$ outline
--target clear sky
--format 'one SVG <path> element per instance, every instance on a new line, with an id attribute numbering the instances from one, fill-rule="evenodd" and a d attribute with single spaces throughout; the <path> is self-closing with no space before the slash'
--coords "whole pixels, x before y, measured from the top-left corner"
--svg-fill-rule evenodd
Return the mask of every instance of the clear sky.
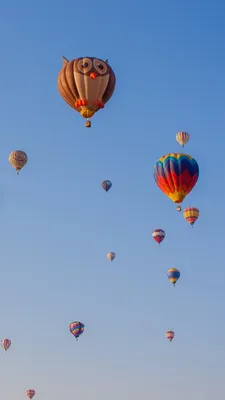
<path id="1" fill-rule="evenodd" d="M 37 390 L 35 400 L 116 400 L 152 399 L 157 400 L 211 400 L 224 398 L 225 394 L 225 258 L 224 254 L 225 194 L 224 184 L 225 24 L 225 4 L 223 0 L 181 1 L 152 0 L 100 2 L 52 1 L 0 0 L 1 70 L 0 81 L 1 136 L 0 155 L 0 263 L 1 267 L 0 300 L 1 307 L 0 336 L 11 338 L 12 346 L 7 353 L 0 352 L 0 399 L 19 400 L 25 398 L 25 391 L 30 388 Z M 63 101 L 57 90 L 57 75 L 62 66 L 62 55 L 70 59 L 83 56 L 107 57 L 117 77 L 115 93 L 104 109 L 96 114 L 89 130 L 84 127 L 84 120 Z M 201 214 L 193 229 L 175 209 L 175 205 L 157 187 L 153 178 L 153 166 L 159 157 L 169 152 L 183 151 L 174 139 L 178 130 L 187 130 L 192 137 L 184 150 L 198 160 L 200 171 L 199 182 L 185 201 L 183 206 L 197 206 Z M 18 178 L 8 162 L 8 154 L 15 149 L 24 149 L 30 159 Z M 84 322 L 86 329 L 78 343 L 70 333 L 67 327 L 73 319 Z M 165 274 L 171 266 L 181 270 L 181 278 L 174 289 Z M 151 236 L 155 228 L 163 228 L 167 235 L 160 248 Z M 100 186 L 103 179 L 110 179 L 114 185 L 107 194 Z M 165 338 L 165 331 L 172 328 L 177 335 L 171 345 Z M 107 261 L 106 253 L 114 250 L 118 257 L 111 263 Z"/>

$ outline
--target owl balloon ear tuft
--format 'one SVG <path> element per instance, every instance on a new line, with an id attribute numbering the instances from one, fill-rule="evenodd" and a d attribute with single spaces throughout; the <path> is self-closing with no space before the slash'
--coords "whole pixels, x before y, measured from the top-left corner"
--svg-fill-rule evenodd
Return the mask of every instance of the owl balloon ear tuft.
<path id="1" fill-rule="evenodd" d="M 107 60 L 106 58 L 105 63 L 108 64 L 108 59 Z"/>
<path id="2" fill-rule="evenodd" d="M 63 66 L 65 66 L 69 61 L 63 56 L 62 58 Z"/>

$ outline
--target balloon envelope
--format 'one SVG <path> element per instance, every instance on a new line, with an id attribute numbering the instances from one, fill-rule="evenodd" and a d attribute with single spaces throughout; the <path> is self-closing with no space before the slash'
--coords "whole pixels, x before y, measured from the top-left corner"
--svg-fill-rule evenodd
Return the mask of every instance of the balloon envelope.
<path id="1" fill-rule="evenodd" d="M 78 112 L 85 118 L 91 118 L 98 110 L 102 109 L 111 97 L 114 91 L 116 80 L 115 75 L 112 69 L 108 64 L 108 60 L 104 61 L 94 57 L 82 57 L 69 61 L 63 56 L 63 66 L 58 76 L 58 89 L 61 96 L 67 104 L 71 106 L 74 110 Z"/>
<path id="2" fill-rule="evenodd" d="M 12 151 L 9 156 L 9 161 L 12 166 L 16 169 L 17 173 L 19 173 L 21 169 L 25 166 L 28 160 L 27 154 L 24 151 L 18 150 L 14 151 Z"/>
<path id="3" fill-rule="evenodd" d="M 116 256 L 117 255 L 113 252 L 109 252 L 107 255 L 108 259 L 111 261 L 113 261 Z"/>
<path id="4" fill-rule="evenodd" d="M 108 180 L 104 180 L 106 181 L 103 181 L 101 185 L 102 185 L 103 188 L 107 193 L 108 191 L 112 186 L 112 182 Z"/>
<path id="5" fill-rule="evenodd" d="M 35 394 L 35 390 L 31 389 L 29 389 L 29 391 L 28 389 L 26 393 L 28 397 L 30 399 L 32 399 L 33 398 Z"/>
<path id="6" fill-rule="evenodd" d="M 161 229 L 157 229 L 153 231 L 152 236 L 155 241 L 160 244 L 163 241 L 165 237 L 165 232 Z"/>
<path id="7" fill-rule="evenodd" d="M 189 141 L 190 135 L 186 132 L 181 131 L 177 133 L 176 138 L 177 141 L 183 148 L 185 144 Z"/>
<path id="8" fill-rule="evenodd" d="M 187 207 L 189 208 L 185 208 L 183 214 L 184 217 L 189 224 L 193 226 L 194 224 L 197 220 L 199 216 L 199 210 L 197 208 L 193 207 Z"/>
<path id="9" fill-rule="evenodd" d="M 175 286 L 175 285 L 177 281 L 180 277 L 180 271 L 178 269 L 174 268 L 170 268 L 168 271 L 168 278 L 173 285 Z"/>
<path id="10" fill-rule="evenodd" d="M 192 190 L 196 183 L 198 179 L 199 175 L 199 168 L 196 160 L 189 155 L 181 153 L 172 153 L 164 156 L 160 158 L 157 162 L 154 167 L 154 176 L 156 183 L 163 193 L 168 197 L 175 203 L 181 203 L 189 192 Z"/>
<path id="11" fill-rule="evenodd" d="M 175 333 L 172 331 L 167 331 L 166 334 L 166 338 L 171 342 L 175 336 Z"/>
<path id="12" fill-rule="evenodd" d="M 83 323 L 78 321 L 76 321 L 71 323 L 70 323 L 69 327 L 70 331 L 77 340 L 78 338 L 84 331 L 85 327 Z"/>
<path id="13" fill-rule="evenodd" d="M 1 344 L 4 350 L 7 351 L 11 345 L 11 340 L 7 339 L 3 339 L 1 342 Z"/>

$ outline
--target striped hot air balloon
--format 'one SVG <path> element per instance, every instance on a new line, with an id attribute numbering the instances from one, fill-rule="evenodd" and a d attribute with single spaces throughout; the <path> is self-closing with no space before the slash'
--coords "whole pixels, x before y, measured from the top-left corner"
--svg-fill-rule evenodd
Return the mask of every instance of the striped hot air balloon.
<path id="1" fill-rule="evenodd" d="M 3 339 L 1 342 L 2 347 L 6 352 L 8 350 L 11 345 L 11 340 L 7 339 Z"/>
<path id="2" fill-rule="evenodd" d="M 24 166 L 25 166 L 28 160 L 27 154 L 24 151 L 18 150 L 14 151 L 12 151 L 9 156 L 9 161 L 13 168 L 15 168 L 17 172 L 18 175 L 20 171 Z"/>
<path id="3" fill-rule="evenodd" d="M 182 131 L 181 131 L 177 133 L 176 137 L 176 141 L 183 147 L 184 147 L 184 145 L 188 142 L 190 137 L 189 133 Z"/>
<path id="4" fill-rule="evenodd" d="M 161 229 L 156 229 L 152 232 L 152 236 L 155 241 L 160 244 L 164 239 L 165 237 L 165 231 L 164 231 Z"/>
<path id="5" fill-rule="evenodd" d="M 166 337 L 171 343 L 174 337 L 175 337 L 175 333 L 172 331 L 167 331 L 166 333 Z"/>
<path id="6" fill-rule="evenodd" d="M 193 226 L 195 222 L 196 222 L 198 218 L 200 213 L 198 209 L 194 207 L 187 207 L 189 208 L 185 208 L 183 214 L 184 217 L 189 224 Z"/>
<path id="7" fill-rule="evenodd" d="M 167 276 L 168 274 L 168 278 L 173 285 L 175 286 L 175 285 L 177 281 L 180 277 L 180 271 L 178 269 L 174 268 L 170 268 L 168 271 Z"/>
<path id="8" fill-rule="evenodd" d="M 70 323 L 69 327 L 70 331 L 74 337 L 78 340 L 79 336 L 84 332 L 85 327 L 83 323 L 78 321 L 76 321 L 71 323 Z"/>
<path id="9" fill-rule="evenodd" d="M 34 391 L 36 390 L 30 389 L 26 391 L 26 393 L 29 399 L 32 399 L 34 396 L 36 392 Z"/>
<path id="10" fill-rule="evenodd" d="M 181 203 L 187 195 L 187 194 L 191 192 L 197 181 L 199 176 L 199 168 L 196 160 L 189 155 L 181 153 L 172 153 L 164 156 L 160 158 L 157 162 L 154 167 L 154 176 L 156 183 L 162 192 L 174 202 L 177 203 Z"/>

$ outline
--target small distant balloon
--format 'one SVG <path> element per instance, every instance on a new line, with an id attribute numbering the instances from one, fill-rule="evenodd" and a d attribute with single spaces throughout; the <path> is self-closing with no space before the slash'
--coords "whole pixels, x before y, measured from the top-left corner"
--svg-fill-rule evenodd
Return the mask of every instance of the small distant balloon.
<path id="1" fill-rule="evenodd" d="M 9 156 L 9 161 L 13 168 L 15 168 L 17 172 L 18 175 L 20 171 L 24 166 L 25 166 L 28 160 L 28 156 L 27 155 L 24 151 L 18 150 L 14 151 L 12 151 Z"/>
<path id="2" fill-rule="evenodd" d="M 199 210 L 197 208 L 193 207 L 187 207 L 189 208 L 185 208 L 183 214 L 184 217 L 189 224 L 193 226 L 194 224 L 197 220 L 199 216 Z"/>
<path id="3" fill-rule="evenodd" d="M 82 322 L 76 321 L 71 323 L 70 323 L 69 327 L 70 331 L 74 337 L 78 340 L 79 336 L 84 332 L 85 326 Z"/>
<path id="4" fill-rule="evenodd" d="M 189 133 L 182 131 L 181 131 L 177 133 L 176 137 L 176 141 L 183 147 L 184 147 L 184 145 L 188 142 L 190 137 Z"/>
<path id="5" fill-rule="evenodd" d="M 171 343 L 174 337 L 175 337 L 175 333 L 172 331 L 167 331 L 166 333 L 166 337 Z"/>
<path id="6" fill-rule="evenodd" d="M 32 399 L 33 398 L 35 394 L 35 390 L 31 389 L 30 389 L 26 391 L 26 393 L 29 399 Z"/>
<path id="7" fill-rule="evenodd" d="M 170 268 L 168 271 L 168 278 L 173 285 L 175 286 L 175 285 L 177 281 L 180 277 L 180 271 L 178 269 L 174 268 Z"/>
<path id="8" fill-rule="evenodd" d="M 164 231 L 161 229 L 155 229 L 152 234 L 153 239 L 158 243 L 160 244 L 164 239 L 165 237 L 165 231 Z"/>
<path id="9" fill-rule="evenodd" d="M 109 252 L 107 255 L 108 259 L 111 261 L 113 261 L 116 256 L 117 255 L 113 252 Z"/>
<path id="10" fill-rule="evenodd" d="M 106 180 L 101 183 L 101 184 L 103 188 L 107 193 L 109 190 L 112 186 L 112 182 L 108 180 Z"/>
<path id="11" fill-rule="evenodd" d="M 2 347 L 6 352 L 8 350 L 11 345 L 11 340 L 7 339 L 3 339 L 1 342 Z"/>
<path id="12" fill-rule="evenodd" d="M 180 212 L 182 210 L 180 205 L 179 204 L 176 208 L 177 211 Z"/>

